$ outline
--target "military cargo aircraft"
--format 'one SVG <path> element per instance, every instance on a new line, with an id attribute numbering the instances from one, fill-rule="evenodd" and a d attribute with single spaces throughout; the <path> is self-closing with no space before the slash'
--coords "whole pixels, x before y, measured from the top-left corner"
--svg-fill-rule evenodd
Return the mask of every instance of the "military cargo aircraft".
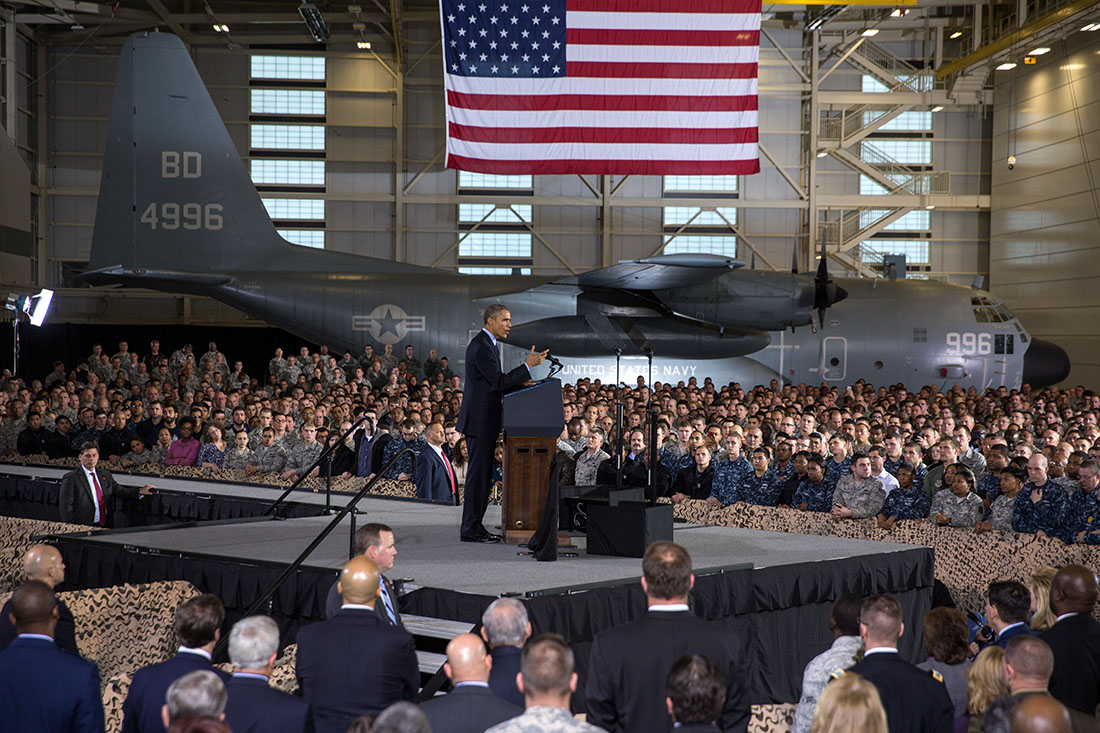
<path id="1" fill-rule="evenodd" d="M 93 284 L 119 284 L 211 297 L 313 342 L 359 354 L 365 344 L 413 344 L 422 358 L 434 347 L 458 366 L 467 341 L 481 326 L 482 309 L 497 301 L 509 306 L 514 324 L 506 360 L 518 361 L 528 347 L 547 348 L 564 361 L 566 380 L 587 376 L 630 381 L 649 374 L 648 354 L 653 356 L 653 379 L 672 383 L 694 377 L 753 384 L 771 381 L 849 384 L 862 377 L 876 384 L 1006 386 L 1051 384 L 1066 377 L 1069 361 L 1060 347 L 1031 338 L 999 299 L 983 291 L 930 281 L 830 278 L 824 256 L 815 275 L 745 269 L 742 263 L 715 255 L 670 255 L 630 261 L 568 277 L 470 276 L 399 262 L 293 246 L 279 236 L 183 43 L 171 34 L 145 32 L 129 37 L 119 58 L 87 281 Z"/>

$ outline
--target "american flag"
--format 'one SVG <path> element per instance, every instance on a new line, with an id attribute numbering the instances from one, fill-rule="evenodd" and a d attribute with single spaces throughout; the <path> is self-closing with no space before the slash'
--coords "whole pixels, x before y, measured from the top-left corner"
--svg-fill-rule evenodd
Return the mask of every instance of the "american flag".
<path id="1" fill-rule="evenodd" d="M 447 123 L 447 167 L 494 174 L 749 174 L 759 172 L 757 75 L 761 0 L 441 0 Z"/>

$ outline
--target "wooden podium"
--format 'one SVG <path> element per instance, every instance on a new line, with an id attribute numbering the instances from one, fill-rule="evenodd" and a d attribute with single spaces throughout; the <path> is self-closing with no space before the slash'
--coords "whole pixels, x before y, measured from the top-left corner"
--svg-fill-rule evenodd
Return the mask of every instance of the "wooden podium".
<path id="1" fill-rule="evenodd" d="M 550 465 L 554 458 L 557 442 L 564 426 L 561 382 L 557 379 L 545 379 L 531 386 L 519 389 L 504 395 L 502 422 L 505 439 L 503 464 L 502 515 L 505 542 L 512 544 L 526 543 L 535 531 L 540 521 L 548 487 Z"/>

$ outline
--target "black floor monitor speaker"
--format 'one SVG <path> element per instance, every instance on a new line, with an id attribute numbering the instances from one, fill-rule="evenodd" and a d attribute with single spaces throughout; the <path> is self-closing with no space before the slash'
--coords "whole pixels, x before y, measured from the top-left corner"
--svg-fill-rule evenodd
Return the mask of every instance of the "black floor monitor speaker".
<path id="1" fill-rule="evenodd" d="M 593 504 L 588 506 L 587 554 L 632 557 L 643 557 L 648 546 L 657 540 L 673 540 L 673 506 L 669 504 L 651 506 L 641 502 L 627 502 L 610 505 Z"/>

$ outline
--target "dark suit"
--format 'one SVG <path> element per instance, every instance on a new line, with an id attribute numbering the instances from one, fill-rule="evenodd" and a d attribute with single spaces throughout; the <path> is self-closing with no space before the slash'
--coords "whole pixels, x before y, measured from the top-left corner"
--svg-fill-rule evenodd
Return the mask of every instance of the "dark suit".
<path id="1" fill-rule="evenodd" d="M 461 536 L 473 537 L 479 534 L 487 505 L 492 478 L 494 449 L 502 426 L 502 396 L 505 391 L 516 387 L 530 378 L 530 372 L 524 363 L 506 374 L 502 372 L 498 350 L 488 332 L 483 329 L 470 341 L 465 354 L 465 380 L 463 397 L 455 429 L 466 437 L 469 456 L 465 485 Z"/>
<path id="2" fill-rule="evenodd" d="M 1003 629 L 1001 634 L 999 634 L 993 644 L 1003 649 L 1006 647 L 1008 641 L 1015 636 L 1022 635 L 1034 635 L 1034 633 L 1025 623 L 1017 625 L 1013 625 L 1012 627 Z"/>
<path id="3" fill-rule="evenodd" d="M 435 501 L 454 503 L 451 480 L 452 473 L 448 472 L 448 468 L 438 454 L 430 446 L 426 449 L 421 451 L 418 457 L 416 469 L 415 481 L 418 497 Z"/>
<path id="4" fill-rule="evenodd" d="M 337 590 L 337 583 L 333 583 L 328 592 L 326 603 L 325 618 L 332 618 L 340 611 L 343 601 Z M 392 585 L 389 580 L 382 576 L 391 600 L 396 618 L 397 625 L 403 627 L 398 599 Z M 374 604 L 375 613 L 382 620 L 389 624 L 391 621 L 380 600 Z"/>
<path id="5" fill-rule="evenodd" d="M 63 476 L 59 492 L 60 521 L 85 525 L 95 525 L 95 504 L 94 493 L 82 466 Z M 112 499 L 116 496 L 127 498 L 136 498 L 140 496 L 140 488 L 123 486 L 116 482 L 110 472 L 97 466 L 96 472 L 103 495 L 106 515 L 105 520 L 106 526 L 112 525 Z"/>
<path id="6" fill-rule="evenodd" d="M 227 684 L 228 700 L 225 712 L 225 721 L 234 733 L 267 733 L 271 731 L 282 731 L 286 733 L 313 733 L 314 727 L 310 706 L 306 701 L 270 687 L 267 681 L 261 679 L 234 675 Z"/>
<path id="7" fill-rule="evenodd" d="M 419 674 L 412 636 L 402 629 L 385 624 L 369 609 L 342 609 L 332 619 L 300 628 L 298 635 L 296 672 L 303 695 L 311 703 L 317 733 L 344 733 L 355 718 L 367 714 L 378 714 L 392 703 L 403 700 L 414 701 L 417 693 Z"/>
<path id="8" fill-rule="evenodd" d="M 201 655 L 188 652 L 180 652 L 168 660 L 139 669 L 135 672 L 126 698 L 123 705 L 123 733 L 161 733 L 164 728 L 161 713 L 169 686 L 180 677 L 197 670 L 208 670 L 214 672 L 227 684 L 231 675 L 213 667 L 209 659 Z"/>
<path id="9" fill-rule="evenodd" d="M 680 657 L 689 654 L 702 654 L 713 660 L 724 675 L 727 687 L 727 699 L 722 715 L 722 730 L 727 731 L 746 731 L 750 707 L 746 695 L 746 679 L 739 639 L 728 627 L 703 620 L 689 611 L 649 611 L 643 617 L 599 633 L 592 645 L 586 683 L 588 722 L 610 731 L 630 733 L 666 733 L 673 726 L 665 705 L 666 680 L 669 668 Z"/>
<path id="10" fill-rule="evenodd" d="M 632 459 L 629 454 L 623 459 L 620 470 L 622 474 L 621 484 L 623 488 L 649 488 L 649 473 L 646 461 L 646 457 L 643 453 Z M 667 468 L 658 461 L 654 470 L 654 480 L 656 496 L 667 496 L 671 486 L 671 475 Z M 616 485 L 616 473 L 613 459 L 601 463 L 597 470 L 597 484 L 606 485 Z"/>
<path id="11" fill-rule="evenodd" d="M 1054 667 L 1049 686 L 1050 693 L 1065 705 L 1094 715 L 1100 700 L 1100 624 L 1088 614 L 1078 614 L 1061 620 L 1040 636 L 1053 649 Z"/>
<path id="12" fill-rule="evenodd" d="M 437 696 L 420 704 L 420 708 L 428 718 L 433 733 L 483 733 L 489 728 L 523 713 L 524 709 L 494 695 L 489 688 L 471 684 L 458 686 L 447 695 Z"/>
<path id="13" fill-rule="evenodd" d="M 933 677 L 929 672 L 921 670 L 903 659 L 898 653 L 872 653 L 848 670 L 869 680 L 878 689 L 886 714 L 890 733 L 952 733 L 954 724 L 954 707 L 944 684 Z"/>
<path id="14" fill-rule="evenodd" d="M 99 687 L 99 673 L 96 664 L 59 649 L 49 640 L 23 637 L 15 639 L 0 655 L 0 731 L 67 733 L 103 733 L 105 726 Z"/>
<path id="15" fill-rule="evenodd" d="M 490 688 L 493 694 L 520 707 L 524 707 L 525 702 L 523 693 L 519 691 L 516 681 L 517 674 L 521 671 L 521 664 L 522 648 L 515 646 L 499 646 L 491 650 L 492 664 L 489 682 Z"/>
<path id="16" fill-rule="evenodd" d="M 63 600 L 57 599 L 59 619 L 55 629 L 54 637 L 57 648 L 79 655 L 79 651 L 75 638 L 75 619 Z M 17 637 L 17 629 L 11 624 L 10 615 L 12 608 L 10 598 L 0 610 L 0 650 L 5 648 Z"/>

